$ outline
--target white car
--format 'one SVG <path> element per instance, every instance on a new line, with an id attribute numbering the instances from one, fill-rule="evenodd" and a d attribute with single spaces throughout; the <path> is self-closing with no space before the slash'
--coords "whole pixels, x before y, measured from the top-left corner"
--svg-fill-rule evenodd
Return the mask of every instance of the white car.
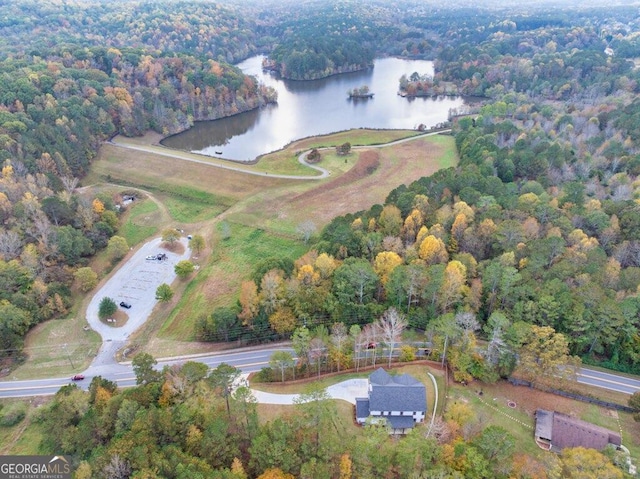
<path id="1" fill-rule="evenodd" d="M 146 260 L 157 260 L 157 255 L 150 255 L 146 257 Z"/>

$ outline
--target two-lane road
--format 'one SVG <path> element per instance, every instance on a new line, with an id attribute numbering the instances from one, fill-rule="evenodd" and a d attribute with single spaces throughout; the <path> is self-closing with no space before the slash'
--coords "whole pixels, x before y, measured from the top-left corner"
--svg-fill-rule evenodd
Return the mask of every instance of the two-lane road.
<path id="1" fill-rule="evenodd" d="M 612 373 L 608 373 L 586 368 L 583 367 L 577 375 L 577 382 L 583 384 L 602 388 L 624 393 L 630 394 L 630 395 L 640 390 L 640 379 L 636 379 Z"/>
<path id="2" fill-rule="evenodd" d="M 247 350 L 241 350 L 188 358 L 169 358 L 158 361 L 157 369 L 161 369 L 166 365 L 179 364 L 190 360 L 205 363 L 211 370 L 223 362 L 236 367 L 246 373 L 257 371 L 267 366 L 271 355 L 276 351 L 289 348 L 278 347 Z M 0 382 L 0 398 L 38 396 L 55 394 L 62 386 L 73 383 L 69 376 L 65 378 L 58 378 Z M 131 363 L 114 363 L 85 375 L 85 380 L 75 382 L 84 389 L 88 388 L 93 377 L 99 375 L 117 383 L 119 387 L 128 387 L 135 386 L 136 382 Z"/>

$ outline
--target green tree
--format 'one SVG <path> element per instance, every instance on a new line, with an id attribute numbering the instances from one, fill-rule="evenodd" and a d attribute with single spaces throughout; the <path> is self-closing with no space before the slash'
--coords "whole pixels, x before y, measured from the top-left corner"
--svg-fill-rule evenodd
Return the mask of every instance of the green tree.
<path id="1" fill-rule="evenodd" d="M 640 422 L 640 391 L 637 391 L 629 398 L 628 403 L 629 407 L 630 407 L 635 410 L 634 411 L 633 415 L 634 419 L 636 422 Z"/>
<path id="2" fill-rule="evenodd" d="M 98 274 L 89 267 L 82 267 L 77 270 L 74 274 L 75 279 L 79 287 L 82 292 L 87 292 L 93 289 L 97 285 L 98 281 Z"/>
<path id="3" fill-rule="evenodd" d="M 231 418 L 231 414 L 229 398 L 233 390 L 234 384 L 239 378 L 242 372 L 237 368 L 222 362 L 214 369 L 209 373 L 208 380 L 212 387 L 225 399 L 228 416 Z"/>
<path id="4" fill-rule="evenodd" d="M 174 292 L 169 284 L 164 283 L 159 285 L 156 291 L 155 296 L 156 300 L 163 302 L 170 302 L 174 295 Z"/>
<path id="5" fill-rule="evenodd" d="M 284 382 L 286 370 L 290 368 L 295 368 L 295 362 L 291 353 L 287 351 L 277 351 L 272 354 L 270 361 L 270 366 L 274 369 L 281 371 L 281 381 Z"/>
<path id="6" fill-rule="evenodd" d="M 99 304 L 98 315 L 100 319 L 105 319 L 113 315 L 117 310 L 117 306 L 114 300 L 108 297 L 103 297 Z"/>
<path id="7" fill-rule="evenodd" d="M 163 230 L 161 236 L 162 241 L 168 243 L 172 245 L 180 239 L 181 235 L 179 231 L 174 228 L 170 228 Z"/>
<path id="8" fill-rule="evenodd" d="M 176 264 L 174 268 L 176 275 L 182 279 L 184 279 L 190 275 L 195 269 L 195 265 L 191 261 L 187 260 L 181 260 Z"/>
<path id="9" fill-rule="evenodd" d="M 155 370 L 154 368 L 157 364 L 157 360 L 151 355 L 147 353 L 139 353 L 133 358 L 132 363 L 133 371 L 136 377 L 136 384 L 141 385 L 147 384 L 159 381 L 161 377 L 161 373 Z"/>
<path id="10" fill-rule="evenodd" d="M 196 234 L 192 236 L 192 238 L 190 242 L 190 247 L 193 252 L 197 255 L 199 255 L 205 247 L 206 245 L 204 237 L 201 235 Z"/>
<path id="11" fill-rule="evenodd" d="M 129 246 L 125 238 L 116 235 L 110 238 L 108 242 L 107 249 L 108 253 L 114 260 L 118 260 L 125 256 L 129 250 Z"/>

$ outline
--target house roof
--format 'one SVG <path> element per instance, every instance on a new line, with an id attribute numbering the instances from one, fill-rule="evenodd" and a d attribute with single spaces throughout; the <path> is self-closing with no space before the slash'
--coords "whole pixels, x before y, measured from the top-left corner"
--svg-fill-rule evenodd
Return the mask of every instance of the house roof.
<path id="1" fill-rule="evenodd" d="M 538 409 L 535 415 L 536 420 L 535 435 L 536 437 L 548 440 L 551 440 L 552 436 L 553 426 L 553 412 L 544 410 Z"/>
<path id="2" fill-rule="evenodd" d="M 370 415 L 369 400 L 368 398 L 356 398 L 356 417 L 361 419 L 366 418 Z"/>
<path id="3" fill-rule="evenodd" d="M 425 385 L 409 375 L 395 376 L 391 376 L 381 368 L 370 375 L 371 391 L 369 397 L 369 404 L 370 410 L 377 411 L 426 411 L 427 406 L 426 399 L 426 390 Z"/>
<path id="4" fill-rule="evenodd" d="M 405 429 L 414 428 L 415 423 L 412 417 L 408 416 L 386 416 L 386 418 L 390 424 L 393 429 Z"/>
<path id="5" fill-rule="evenodd" d="M 610 430 L 581 420 L 558 412 L 552 411 L 536 410 L 536 436 L 550 440 L 553 447 L 561 449 L 572 447 L 580 447 L 591 448 L 600 450 L 605 448 L 608 444 L 621 445 L 621 438 L 620 434 Z M 551 434 L 547 436 L 542 434 L 547 434 L 548 426 L 551 421 Z M 541 425 L 539 431 L 538 424 L 541 419 Z"/>

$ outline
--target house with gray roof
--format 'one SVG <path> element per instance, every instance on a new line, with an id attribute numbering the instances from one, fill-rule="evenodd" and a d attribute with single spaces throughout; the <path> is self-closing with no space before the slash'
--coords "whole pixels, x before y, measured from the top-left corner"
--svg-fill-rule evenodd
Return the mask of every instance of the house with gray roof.
<path id="1" fill-rule="evenodd" d="M 536 421 L 535 438 L 539 446 L 545 449 L 560 452 L 563 448 L 583 447 L 601 450 L 610 444 L 616 447 L 621 447 L 621 437 L 619 433 L 610 430 L 555 411 L 549 411 L 538 409 L 536 413 Z"/>
<path id="2" fill-rule="evenodd" d="M 393 434 L 405 434 L 417 424 L 424 421 L 427 409 L 426 390 L 424 384 L 407 374 L 393 376 L 380 368 L 369 376 L 368 398 L 356 398 L 356 421 L 362 425 L 368 420 L 373 421 L 381 421 L 386 420 L 389 424 Z"/>

